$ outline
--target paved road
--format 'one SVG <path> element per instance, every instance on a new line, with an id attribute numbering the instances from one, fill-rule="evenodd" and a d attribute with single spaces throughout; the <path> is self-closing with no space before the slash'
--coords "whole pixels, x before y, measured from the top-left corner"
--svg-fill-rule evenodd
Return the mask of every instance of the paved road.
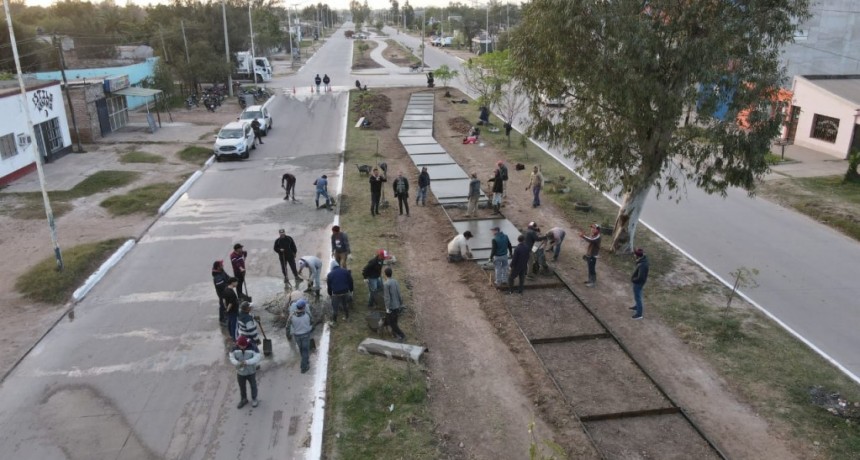
<path id="1" fill-rule="evenodd" d="M 305 453 L 313 399 L 314 365 L 310 374 L 299 374 L 298 355 L 279 331 L 270 331 L 275 343 L 274 357 L 263 361 L 260 373 L 260 407 L 237 410 L 238 395 L 234 371 L 226 358 L 224 339 L 218 327 L 217 306 L 209 272 L 213 260 L 226 258 L 234 243 L 241 241 L 249 252 L 249 287 L 256 301 L 267 299 L 284 289 L 278 263 L 271 247 L 281 226 L 295 236 L 301 254 L 328 255 L 326 244 L 333 213 L 313 210 L 312 180 L 325 172 L 333 179 L 340 162 L 347 95 L 340 91 L 312 97 L 277 97 L 271 104 L 275 127 L 248 161 L 215 163 L 137 245 L 74 310 L 74 317 L 58 324 L 1 385 L 0 396 L 0 456 L 22 460 L 111 458 L 116 459 L 182 458 L 186 459 L 295 458 Z M 279 176 L 291 170 L 299 177 L 298 204 L 283 202 Z M 349 47 L 322 51 L 318 60 L 347 72 Z M 308 68 L 292 78 L 310 80 L 313 76 Z"/>
<path id="2" fill-rule="evenodd" d="M 750 198 L 741 190 L 731 189 L 725 199 L 692 188 L 680 203 L 651 196 L 643 211 L 642 221 L 651 227 L 718 277 L 725 280 L 730 278 L 730 273 L 740 267 L 759 269 L 758 287 L 744 290 L 744 294 L 770 316 L 794 332 L 860 384 L 860 358 L 854 353 L 860 346 L 860 288 L 855 273 L 860 254 L 860 245 L 826 226 L 762 199 Z M 426 49 L 426 62 L 433 67 L 446 64 L 455 69 L 463 69 L 459 60 L 432 47 Z M 397 35 L 390 29 L 393 38 L 417 49 L 421 40 L 409 36 Z M 544 147 L 553 155 L 572 168 L 574 164 L 557 150 Z M 450 84 L 466 91 L 461 77 Z"/>

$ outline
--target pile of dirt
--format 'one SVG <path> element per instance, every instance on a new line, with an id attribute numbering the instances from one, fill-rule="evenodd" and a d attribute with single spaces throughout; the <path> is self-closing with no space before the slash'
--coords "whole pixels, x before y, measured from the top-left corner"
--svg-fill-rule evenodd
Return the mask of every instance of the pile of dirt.
<path id="1" fill-rule="evenodd" d="M 364 117 L 367 124 L 364 128 L 372 130 L 381 130 L 389 128 L 387 115 L 391 110 L 391 101 L 387 95 L 371 92 L 361 92 L 358 97 L 358 100 L 354 110 L 358 113 L 360 117 Z"/>
<path id="2" fill-rule="evenodd" d="M 447 121 L 449 128 L 454 131 L 460 133 L 464 135 L 468 133 L 472 126 L 470 122 L 465 118 L 461 116 L 451 118 Z"/>

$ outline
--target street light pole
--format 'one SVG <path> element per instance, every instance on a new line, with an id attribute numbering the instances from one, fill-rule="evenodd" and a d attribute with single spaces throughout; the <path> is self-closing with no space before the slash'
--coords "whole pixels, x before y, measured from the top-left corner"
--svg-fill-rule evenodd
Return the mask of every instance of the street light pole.
<path id="1" fill-rule="evenodd" d="M 488 2 L 486 12 L 486 26 L 485 47 L 485 54 L 488 53 L 489 39 L 489 33 L 490 35 L 489 26 L 489 9 L 490 5 Z"/>
<path id="2" fill-rule="evenodd" d="M 225 1 L 227 0 L 222 0 L 222 14 L 224 33 L 225 49 L 226 61 L 230 70 L 228 74 L 228 93 L 231 98 L 234 94 L 233 90 L 232 77 L 232 65 L 230 57 L 229 44 L 227 23 L 226 14 L 226 6 Z"/>
<path id="3" fill-rule="evenodd" d="M 252 12 L 251 8 L 252 4 L 249 0 L 248 10 L 249 24 L 251 43 L 251 51 L 250 55 L 251 59 L 250 65 L 254 83 L 257 83 L 257 79 L 255 59 L 255 54 L 254 37 L 252 16 Z"/>
<path id="4" fill-rule="evenodd" d="M 41 155 L 39 151 L 38 145 L 33 143 L 36 138 L 29 108 L 26 104 L 27 98 L 26 87 L 20 62 L 20 57 L 17 48 L 17 44 L 14 32 L 8 0 L 3 0 L 12 51 L 17 73 L 18 81 L 22 99 L 24 101 L 23 110 L 28 130 L 27 135 L 31 141 L 27 142 L 22 142 L 24 151 L 28 147 L 32 147 L 38 176 L 51 238 L 54 249 L 55 257 L 58 271 L 62 271 L 64 267 L 61 250 L 59 244 L 55 224 L 54 217 L 49 198 L 45 185 L 45 178 Z"/>

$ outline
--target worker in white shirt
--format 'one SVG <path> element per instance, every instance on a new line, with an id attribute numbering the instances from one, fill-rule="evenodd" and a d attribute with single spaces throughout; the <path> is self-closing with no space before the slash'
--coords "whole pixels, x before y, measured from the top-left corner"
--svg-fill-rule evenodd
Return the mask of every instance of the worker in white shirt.
<path id="1" fill-rule="evenodd" d="M 468 245 L 468 240 L 474 237 L 470 231 L 465 231 L 464 233 L 456 236 L 448 243 L 447 252 L 447 258 L 448 262 L 459 262 L 464 260 L 473 258 L 472 254 Z"/>

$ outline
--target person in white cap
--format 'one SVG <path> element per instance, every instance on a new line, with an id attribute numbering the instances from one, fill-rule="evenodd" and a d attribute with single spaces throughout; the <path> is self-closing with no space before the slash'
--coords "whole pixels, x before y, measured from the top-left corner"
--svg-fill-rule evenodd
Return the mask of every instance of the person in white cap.
<path id="1" fill-rule="evenodd" d="M 291 314 L 289 318 L 291 330 L 293 336 L 299 349 L 301 357 L 301 373 L 306 373 L 309 369 L 310 337 L 313 330 L 310 315 L 306 313 L 307 301 L 302 298 L 295 303 L 295 313 Z"/>
<path id="2" fill-rule="evenodd" d="M 309 277 L 308 275 L 309 283 L 308 290 L 313 290 L 318 295 L 319 295 L 321 283 L 320 279 L 322 266 L 322 262 L 318 257 L 309 255 L 303 256 L 298 260 L 298 273 L 301 274 L 306 267 L 309 272 Z"/>

